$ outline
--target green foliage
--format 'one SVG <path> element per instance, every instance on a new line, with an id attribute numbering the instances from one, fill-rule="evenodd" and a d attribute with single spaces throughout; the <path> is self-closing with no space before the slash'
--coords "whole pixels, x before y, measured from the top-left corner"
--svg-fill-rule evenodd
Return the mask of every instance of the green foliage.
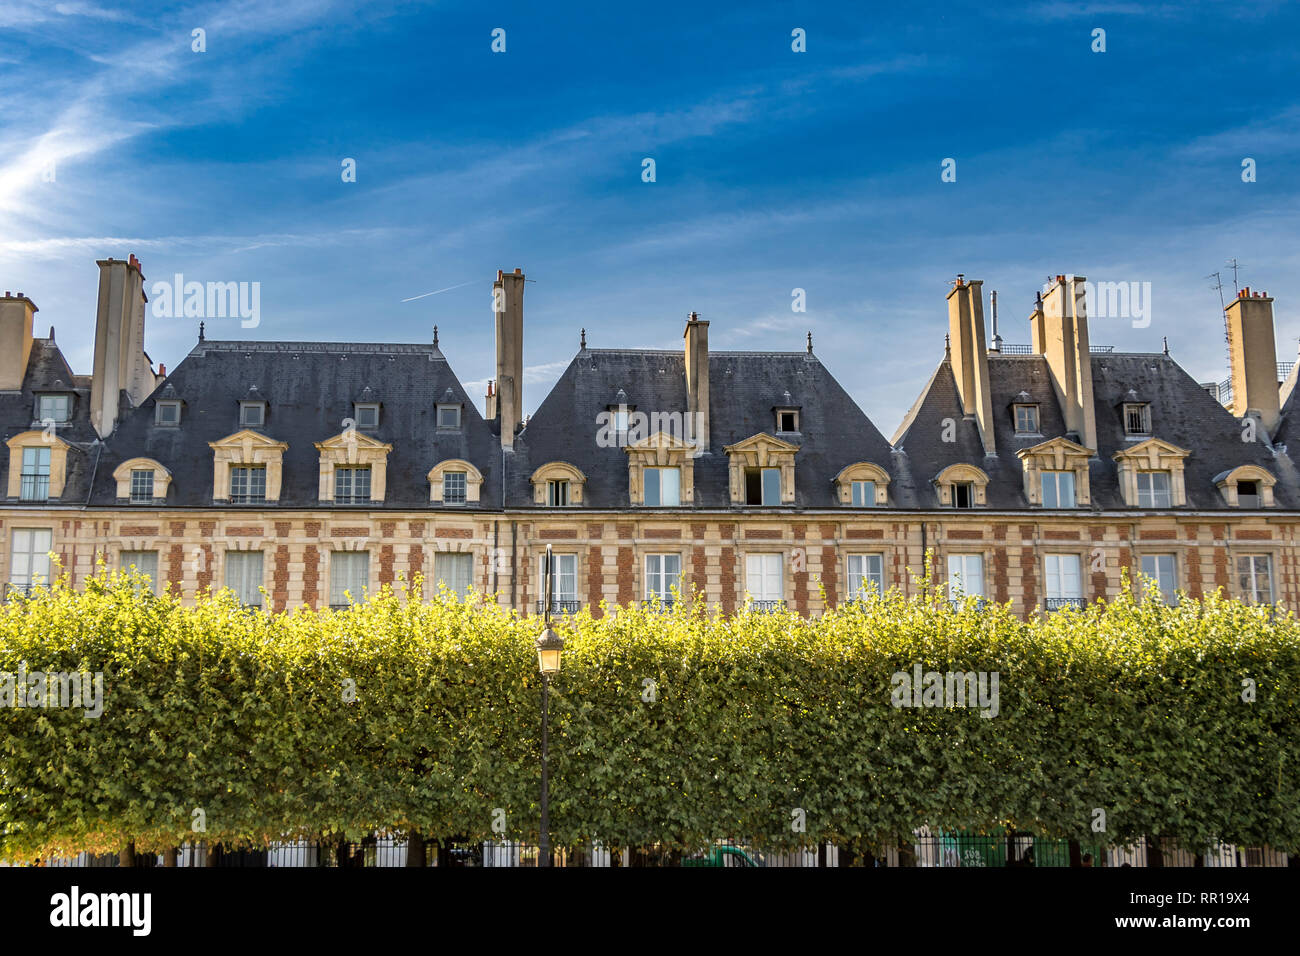
<path id="1" fill-rule="evenodd" d="M 1219 841 L 1300 851 L 1300 631 L 1294 617 L 1213 597 L 1173 607 L 1137 599 L 1127 588 L 1115 601 L 1024 623 L 1003 607 L 886 595 L 806 621 L 791 613 L 710 615 L 700 603 L 667 611 L 629 606 L 595 620 L 585 611 L 556 624 L 566 640 L 563 669 L 551 686 L 552 842 L 693 847 L 732 836 L 776 849 L 822 840 L 875 849 L 924 824 L 985 833 L 1008 825 L 1043 836 L 1122 844 L 1147 833 L 1173 836 L 1194 849 Z M 0 670 L 103 672 L 103 716 L 88 720 L 81 709 L 0 707 L 0 858 L 117 849 L 129 840 L 149 852 L 197 838 L 233 845 L 417 830 L 428 836 L 493 839 L 493 810 L 505 810 L 506 837 L 535 841 L 538 814 L 540 680 L 533 645 L 541 624 L 475 598 L 463 604 L 447 592 L 425 602 L 416 585 L 340 612 L 304 610 L 273 615 L 241 609 L 226 592 L 192 606 L 146 592 L 138 579 L 118 574 L 95 577 L 79 592 L 64 583 L 0 609 Z M 995 718 L 965 708 L 891 706 L 891 675 L 924 670 L 998 672 L 1001 708 Z M 1106 834 L 1091 832 L 1096 808 L 1105 811 Z M 1255 681 L 1257 700 L 1242 701 L 1244 679 Z M 206 832 L 191 832 L 194 809 L 202 810 Z M 806 832 L 791 828 L 795 810 L 806 818 Z"/>

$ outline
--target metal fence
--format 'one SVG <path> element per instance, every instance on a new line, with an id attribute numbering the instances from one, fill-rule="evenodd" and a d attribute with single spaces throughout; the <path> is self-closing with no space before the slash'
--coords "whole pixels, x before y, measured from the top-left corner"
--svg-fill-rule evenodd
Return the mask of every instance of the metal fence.
<path id="1" fill-rule="evenodd" d="M 553 866 L 578 868 L 671 867 L 801 868 L 806 867 L 1182 867 L 1271 867 L 1300 866 L 1300 858 L 1267 847 L 1247 848 L 1221 844 L 1198 852 L 1179 848 L 1173 840 L 1144 840 L 1130 846 L 1089 845 L 1019 833 L 980 834 L 924 828 L 907 841 L 865 853 L 826 843 L 793 850 L 765 850 L 748 840 L 720 840 L 689 854 L 661 847 L 611 848 L 599 845 L 553 849 Z M 536 845 L 510 841 L 423 840 L 412 849 L 408 840 L 385 836 L 366 839 L 358 843 L 309 841 L 277 843 L 262 849 L 226 849 L 198 843 L 178 847 L 170 859 L 161 854 L 90 854 L 28 862 L 10 861 L 8 866 L 83 867 L 189 867 L 364 868 L 417 866 L 440 867 L 537 867 L 541 856 Z"/>

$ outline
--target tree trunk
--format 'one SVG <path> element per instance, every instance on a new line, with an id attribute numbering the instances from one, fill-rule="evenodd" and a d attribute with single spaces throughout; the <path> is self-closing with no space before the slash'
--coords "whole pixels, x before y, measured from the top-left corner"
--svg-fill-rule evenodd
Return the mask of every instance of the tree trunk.
<path id="1" fill-rule="evenodd" d="M 135 855 L 134 842 L 130 841 L 121 850 L 119 854 L 119 867 L 133 867 L 135 864 Z"/>
<path id="2" fill-rule="evenodd" d="M 177 866 L 178 847 L 170 846 L 165 849 L 163 865 L 165 867 L 173 868 Z"/>
<path id="3" fill-rule="evenodd" d="M 1080 843 L 1076 840 L 1068 840 L 1069 864 L 1070 868 L 1082 868 L 1082 855 Z"/>
<path id="4" fill-rule="evenodd" d="M 1163 868 L 1164 864 L 1163 853 L 1160 845 L 1159 838 L 1146 837 L 1147 859 L 1147 868 Z"/>

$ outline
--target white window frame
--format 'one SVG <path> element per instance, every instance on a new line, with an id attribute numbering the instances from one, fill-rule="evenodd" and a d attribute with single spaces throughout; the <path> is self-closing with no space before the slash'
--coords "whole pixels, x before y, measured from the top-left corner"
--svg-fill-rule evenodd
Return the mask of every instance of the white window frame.
<path id="1" fill-rule="evenodd" d="M 549 507 L 567 507 L 570 503 L 570 479 L 548 479 L 547 484 L 547 503 Z"/>
<path id="2" fill-rule="evenodd" d="M 49 499 L 49 488 L 51 473 L 51 448 L 47 446 L 29 446 L 21 448 L 20 493 L 20 500 L 29 501 L 45 501 Z"/>
<path id="3" fill-rule="evenodd" d="M 178 427 L 181 420 L 181 402 L 176 400 L 157 401 L 155 413 L 155 424 L 164 427 Z M 166 420 L 165 411 L 174 411 L 174 420 Z"/>
<path id="4" fill-rule="evenodd" d="M 643 504 L 648 507 L 681 507 L 681 468 L 676 466 L 653 466 L 643 468 L 642 477 Z M 656 475 L 657 501 L 650 501 L 648 474 L 652 472 Z M 671 475 L 671 481 L 664 480 Z"/>
<path id="5" fill-rule="evenodd" d="M 783 554 L 773 552 L 754 552 L 746 554 L 746 591 L 754 602 L 784 602 Z"/>
<path id="6" fill-rule="evenodd" d="M 43 422 L 50 419 L 57 424 L 66 423 L 71 420 L 72 408 L 72 395 L 65 393 L 56 393 L 38 395 L 36 405 L 36 420 Z M 46 412 L 43 408 L 47 402 L 52 403 L 62 403 L 62 415 L 57 416 Z"/>
<path id="7" fill-rule="evenodd" d="M 119 566 L 124 572 L 134 566 L 138 572 L 146 576 L 150 583 L 150 590 L 156 592 L 158 581 L 158 573 L 159 553 L 155 550 L 123 550 L 119 556 Z"/>
<path id="8" fill-rule="evenodd" d="M 644 591 L 646 601 L 653 601 L 657 595 L 662 603 L 669 603 L 674 600 L 673 587 L 680 593 L 683 589 L 682 555 L 676 552 L 647 553 L 643 560 L 645 586 Z"/>
<path id="9" fill-rule="evenodd" d="M 955 603 L 959 603 L 966 597 L 985 598 L 984 557 L 982 553 L 955 553 L 948 555 L 948 579 L 949 599 Z"/>
<path id="10" fill-rule="evenodd" d="M 332 550 L 330 562 L 330 586 L 329 599 L 331 607 L 345 607 L 352 603 L 361 603 L 365 601 L 369 585 L 369 552 L 364 550 L 352 551 Z M 351 600 L 347 599 L 350 591 Z"/>
<path id="11" fill-rule="evenodd" d="M 378 428 L 380 421 L 380 405 L 376 403 L 354 403 L 354 420 L 358 430 L 372 430 Z M 363 420 L 363 413 L 374 415 L 373 420 L 368 422 Z"/>
<path id="12" fill-rule="evenodd" d="M 1135 476 L 1137 492 L 1137 507 L 1160 509 L 1172 507 L 1172 473 L 1167 470 L 1138 471 Z M 1156 477 L 1163 477 L 1165 487 L 1159 491 L 1156 487 Z"/>
<path id="13" fill-rule="evenodd" d="M 339 503 L 364 503 L 371 500 L 371 490 L 373 478 L 372 468 L 368 465 L 347 465 L 334 467 L 334 502 Z M 359 495 L 359 485 L 365 484 L 365 495 Z M 358 476 L 362 473 L 366 475 L 363 483 Z M 355 501 L 359 497 L 361 502 Z"/>
<path id="14" fill-rule="evenodd" d="M 9 585 L 24 589 L 39 585 L 49 585 L 51 571 L 52 529 L 19 527 L 12 530 L 9 569 Z"/>
<path id="15" fill-rule="evenodd" d="M 260 589 L 264 584 L 265 567 L 264 554 L 261 550 L 227 550 L 225 555 L 223 584 L 234 592 L 238 600 L 247 607 L 258 608 L 263 607 L 263 596 Z M 230 581 L 235 574 L 251 578 L 257 577 L 256 585 L 249 581 Z M 247 572 L 240 566 L 247 564 L 255 566 L 258 573 L 255 575 Z"/>
<path id="16" fill-rule="evenodd" d="M 1078 554 L 1068 553 L 1049 553 L 1044 555 L 1044 596 L 1049 600 L 1061 599 L 1072 600 L 1083 600 L 1081 559 Z"/>
<path id="17" fill-rule="evenodd" d="M 1242 598 L 1250 604 L 1272 604 L 1274 600 L 1274 574 L 1271 554 L 1252 553 L 1236 555 L 1234 568 Z M 1260 579 L 1266 574 L 1267 594 L 1261 594 Z M 1249 562 L 1243 571 L 1243 562 Z"/>
<path id="18" fill-rule="evenodd" d="M 1123 407 L 1124 427 L 1126 436 L 1133 437 L 1149 437 L 1151 433 L 1150 405 L 1146 403 L 1125 403 Z M 1133 414 L 1138 417 L 1141 430 L 1135 430 L 1131 427 Z"/>
<path id="19" fill-rule="evenodd" d="M 848 600 L 860 600 L 869 594 L 873 586 L 877 594 L 884 594 L 884 555 L 880 553 L 857 553 L 846 556 L 846 571 L 848 582 Z"/>
<path id="20" fill-rule="evenodd" d="M 442 503 L 450 506 L 457 506 L 466 504 L 468 500 L 468 473 L 464 471 L 452 471 L 444 471 L 442 478 L 443 485 L 442 490 Z M 450 493 L 453 479 L 459 479 L 459 492 Z"/>
<path id="21" fill-rule="evenodd" d="M 856 507 L 876 507 L 876 484 L 875 480 L 866 480 L 853 480 L 851 484 L 851 506 Z"/>
<path id="22" fill-rule="evenodd" d="M 1141 554 L 1140 567 L 1143 575 L 1156 581 L 1157 586 L 1166 604 L 1173 605 L 1176 601 L 1178 584 L 1176 555 L 1172 553 Z"/>
<path id="23" fill-rule="evenodd" d="M 1043 470 L 1041 474 L 1041 500 L 1043 508 L 1064 509 L 1072 509 L 1077 507 L 1077 499 L 1075 473 L 1071 471 Z M 1063 494 L 1063 490 L 1068 491 L 1068 496 Z M 1051 500 L 1049 504 L 1049 487 Z"/>
<path id="24" fill-rule="evenodd" d="M 436 552 L 434 556 L 434 588 L 439 588 L 444 582 L 450 590 L 462 597 L 473 589 L 474 566 L 472 552 L 449 552 Z"/>
<path id="25" fill-rule="evenodd" d="M 1030 435 L 1039 434 L 1040 430 L 1039 415 L 1039 409 L 1037 404 L 1029 403 L 1018 403 L 1014 405 L 1015 433 L 1019 435 Z M 1022 427 L 1022 411 L 1031 420 L 1029 428 Z"/>
<path id="26" fill-rule="evenodd" d="M 130 471 L 129 493 L 129 501 L 133 504 L 144 504 L 151 503 L 154 499 L 154 487 L 156 476 L 154 469 L 143 468 Z"/>
<path id="27" fill-rule="evenodd" d="M 552 599 L 554 603 L 567 602 L 575 603 L 579 600 L 577 593 L 577 553 L 555 553 L 553 554 L 554 562 L 554 571 L 552 581 Z M 546 574 L 546 554 L 542 553 L 539 557 L 538 592 L 545 601 L 544 591 Z"/>

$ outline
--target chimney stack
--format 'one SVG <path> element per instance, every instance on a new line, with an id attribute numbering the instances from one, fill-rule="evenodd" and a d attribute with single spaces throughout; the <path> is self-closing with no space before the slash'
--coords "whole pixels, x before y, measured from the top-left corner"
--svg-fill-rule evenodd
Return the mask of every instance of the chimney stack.
<path id="1" fill-rule="evenodd" d="M 1046 358 L 1054 387 L 1063 412 L 1067 431 L 1074 434 L 1078 443 L 1094 451 L 1097 447 L 1091 359 L 1086 310 L 1085 277 L 1057 275 L 1031 318 L 1035 331 L 1034 351 Z"/>
<path id="2" fill-rule="evenodd" d="M 115 429 L 123 391 L 134 405 L 138 405 L 154 390 L 156 379 L 143 348 L 146 297 L 143 290 L 144 278 L 139 260 L 133 254 L 128 261 L 110 259 L 98 261 L 100 273 L 92 379 L 91 422 L 100 437 L 106 437 Z"/>
<path id="3" fill-rule="evenodd" d="M 1260 423 L 1271 436 L 1276 429 L 1280 416 L 1280 404 L 1274 332 L 1273 299 L 1265 293 L 1256 293 L 1246 286 L 1225 309 L 1228 339 L 1233 401 L 1232 413 L 1240 419 L 1253 412 L 1258 414 Z"/>
<path id="4" fill-rule="evenodd" d="M 949 351 L 953 372 L 965 416 L 977 422 L 986 457 L 996 455 L 983 310 L 982 280 L 967 281 L 960 273 L 947 297 L 949 312 Z"/>
<path id="5" fill-rule="evenodd" d="M 709 415 L 710 410 L 709 358 L 708 337 L 709 322 L 698 318 L 698 313 L 692 311 L 688 318 L 684 334 L 684 350 L 689 420 L 691 424 L 686 433 L 692 434 L 698 453 L 705 454 L 709 453 L 710 431 Z"/>
<path id="6" fill-rule="evenodd" d="M 487 390 L 485 398 L 485 420 L 490 421 L 495 420 L 496 416 L 496 395 L 494 389 L 494 380 L 489 380 L 487 384 Z"/>
<path id="7" fill-rule="evenodd" d="M 23 384 L 33 342 L 33 316 L 38 309 L 32 301 L 20 292 L 15 296 L 6 291 L 0 301 L 0 390 L 20 390 Z"/>
<path id="8" fill-rule="evenodd" d="M 495 411 L 499 414 L 502 449 L 513 450 L 515 432 L 522 419 L 523 351 L 523 299 L 525 276 L 517 267 L 511 275 L 499 270 L 494 286 L 494 303 L 497 353 Z"/>

